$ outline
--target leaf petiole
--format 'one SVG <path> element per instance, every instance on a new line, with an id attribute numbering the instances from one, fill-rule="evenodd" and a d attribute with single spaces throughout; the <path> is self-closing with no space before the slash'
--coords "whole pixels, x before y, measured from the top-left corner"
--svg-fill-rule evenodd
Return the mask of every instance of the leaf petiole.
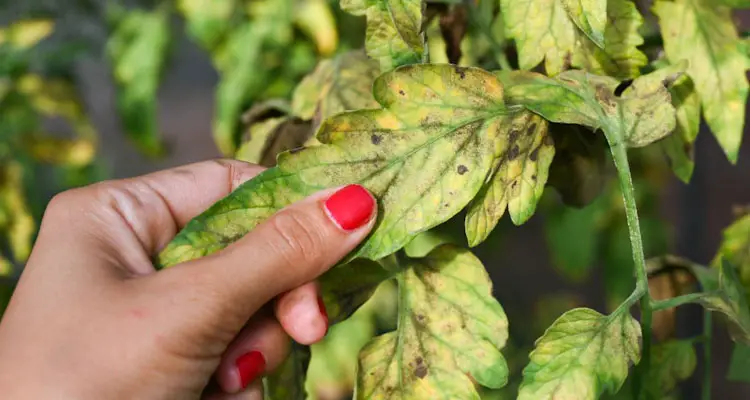
<path id="1" fill-rule="evenodd" d="M 706 296 L 708 293 L 692 293 L 683 295 L 668 299 L 664 300 L 656 301 L 652 303 L 652 308 L 654 311 L 658 311 L 680 306 L 685 304 L 694 302 Z"/>

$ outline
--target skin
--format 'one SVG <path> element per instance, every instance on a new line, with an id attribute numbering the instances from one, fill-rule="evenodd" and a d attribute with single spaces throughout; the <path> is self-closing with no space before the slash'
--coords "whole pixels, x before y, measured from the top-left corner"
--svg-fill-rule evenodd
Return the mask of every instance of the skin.
<path id="1" fill-rule="evenodd" d="M 201 399 L 263 399 L 259 377 L 243 391 L 234 361 L 251 350 L 261 351 L 266 360 L 266 373 L 279 366 L 288 351 L 290 337 L 305 345 L 323 338 L 328 326 L 318 307 L 315 279 L 351 251 L 371 230 L 375 215 L 361 228 L 345 232 L 327 215 L 322 204 L 336 189 L 318 193 L 277 213 L 250 233 L 221 252 L 156 272 L 150 261 L 188 221 L 261 171 L 260 167 L 236 161 L 208 161 L 131 179 L 104 182 L 62 193 L 51 201 L 42 220 L 39 236 L 0 327 L 0 383 L 4 397 L 16 399 Z"/>

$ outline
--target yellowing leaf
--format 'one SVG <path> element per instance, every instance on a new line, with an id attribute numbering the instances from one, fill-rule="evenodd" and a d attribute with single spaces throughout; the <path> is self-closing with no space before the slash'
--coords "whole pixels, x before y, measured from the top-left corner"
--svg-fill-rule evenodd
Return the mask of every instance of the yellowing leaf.
<path id="1" fill-rule="evenodd" d="M 669 159 L 672 168 L 676 175 L 685 183 L 689 183 L 694 167 L 693 155 L 694 151 L 694 143 L 698 135 L 700 123 L 700 99 L 690 78 L 684 75 L 670 89 L 673 104 L 676 110 L 676 128 L 674 133 L 663 140 L 661 145 Z"/>
<path id="2" fill-rule="evenodd" d="M 114 66 L 114 77 L 118 88 L 117 105 L 127 134 L 141 150 L 150 155 L 159 155 L 164 151 L 159 135 L 157 116 L 156 96 L 162 71 L 166 60 L 166 54 L 170 38 L 169 13 L 161 9 L 152 12 L 128 11 L 115 23 L 113 32 L 107 44 L 107 52 Z"/>
<path id="3" fill-rule="evenodd" d="M 651 368 L 652 374 L 647 381 L 647 390 L 653 399 L 664 399 L 673 394 L 678 384 L 687 379 L 694 373 L 697 363 L 695 350 L 692 342 L 687 340 L 671 340 L 666 342 L 654 345 L 651 351 Z"/>
<path id="4" fill-rule="evenodd" d="M 333 59 L 321 61 L 313 72 L 304 78 L 294 91 L 292 102 L 292 114 L 304 119 L 314 119 L 313 125 L 316 129 L 326 118 L 344 111 L 350 111 L 368 108 L 373 108 L 379 106 L 372 95 L 372 86 L 380 72 L 377 62 L 368 59 L 363 51 L 351 51 L 337 56 Z"/>
<path id="5" fill-rule="evenodd" d="M 644 42 L 638 31 L 644 20 L 631 0 L 606 0 L 606 7 L 602 6 L 603 0 L 501 0 L 502 10 L 508 36 L 515 39 L 519 53 L 519 62 L 521 69 L 532 69 L 544 60 L 546 72 L 550 75 L 556 75 L 572 67 L 584 68 L 592 73 L 606 74 L 623 79 L 639 76 L 639 68 L 647 63 L 647 57 L 636 48 Z M 597 41 L 601 37 L 598 45 L 575 28 L 577 24 L 591 27 L 583 30 Z M 576 18 L 575 24 L 566 11 L 571 9 Z M 606 20 L 602 20 L 604 9 L 606 8 Z M 590 12 L 583 13 L 584 8 Z"/>
<path id="6" fill-rule="evenodd" d="M 338 34 L 334 17 L 329 2 L 325 0 L 305 0 L 295 8 L 295 22 L 307 35 L 313 39 L 319 52 L 325 56 L 332 54 L 338 46 Z"/>
<path id="7" fill-rule="evenodd" d="M 747 57 L 740 50 L 740 40 L 731 15 L 731 9 L 717 4 L 714 0 L 684 0 L 670 1 L 658 0 L 654 6 L 654 11 L 659 18 L 666 53 L 671 62 L 683 59 L 689 60 L 688 74 L 695 84 L 695 88 L 700 98 L 705 119 L 732 164 L 736 162 L 742 137 L 745 117 L 745 106 L 748 94 L 748 85 L 745 73 L 748 67 Z"/>
<path id="8" fill-rule="evenodd" d="M 53 21 L 42 19 L 31 19 L 29 20 L 21 20 L 13 23 L 5 28 L 0 28 L 0 45 L 7 43 L 13 47 L 22 50 L 30 48 L 34 46 L 52 34 L 55 25 Z"/>
<path id="9" fill-rule="evenodd" d="M 228 30 L 231 28 L 231 20 L 234 12 L 237 12 L 239 4 L 237 0 L 178 0 L 177 7 L 185 19 L 187 32 L 201 44 L 205 49 L 212 49 L 216 47 L 224 40 Z"/>
<path id="10" fill-rule="evenodd" d="M 282 154 L 276 168 L 264 172 L 193 220 L 160 255 L 161 266 L 189 260 L 217 251 L 240 237 L 281 208 L 320 189 L 354 183 L 362 184 L 377 197 L 379 206 L 378 218 L 373 232 L 353 255 L 378 260 L 402 248 L 417 234 L 440 224 L 458 213 L 475 195 L 485 181 L 493 160 L 495 135 L 507 113 L 503 100 L 502 85 L 493 75 L 479 69 L 459 68 L 449 65 L 415 65 L 406 66 L 385 74 L 376 80 L 374 87 L 375 98 L 384 108 L 343 113 L 328 119 L 319 129 L 318 138 L 323 144 Z"/>
<path id="11" fill-rule="evenodd" d="M 713 263 L 715 265 L 719 265 L 722 258 L 728 261 L 738 269 L 740 281 L 743 283 L 744 287 L 750 290 L 750 213 L 740 217 L 724 230 L 723 237 L 717 256 Z"/>
<path id="12" fill-rule="evenodd" d="M 562 0 L 561 3 L 574 23 L 599 47 L 604 47 L 604 33 L 607 22 L 607 0 Z"/>
<path id="13" fill-rule="evenodd" d="M 481 385 L 491 388 L 500 388 L 507 383 L 508 367 L 500 351 L 507 340 L 507 321 L 504 311 L 492 296 L 491 281 L 479 260 L 468 251 L 445 245 L 434 250 L 427 258 L 415 260 L 399 276 L 399 315 L 398 330 L 375 338 L 360 352 L 359 373 L 354 398 L 359 400 L 370 399 L 477 399 L 478 395 L 471 378 Z"/>
<path id="14" fill-rule="evenodd" d="M 310 348 L 296 343 L 292 342 L 290 353 L 281 365 L 276 368 L 271 374 L 263 378 L 264 396 L 265 400 L 303 400 L 307 398 L 305 388 L 305 380 L 310 360 Z"/>
<path id="15" fill-rule="evenodd" d="M 732 266 L 724 260 L 715 270 L 693 265 L 692 270 L 702 287 L 704 295 L 695 301 L 708 310 L 721 313 L 728 318 L 730 335 L 734 341 L 750 345 L 750 310 L 744 289 Z"/>
<path id="16" fill-rule="evenodd" d="M 249 138 L 238 150 L 235 156 L 236 159 L 252 163 L 263 165 L 262 161 L 265 155 L 265 150 L 269 141 L 273 139 L 276 129 L 286 121 L 287 117 L 279 117 L 277 118 L 270 118 L 252 125 L 248 128 L 247 135 Z M 274 163 L 275 165 L 275 156 Z"/>
<path id="17" fill-rule="evenodd" d="M 347 318 L 369 299 L 382 282 L 392 277 L 392 273 L 387 271 L 379 264 L 373 261 L 362 259 L 357 259 L 345 265 L 333 268 L 319 279 L 321 297 L 325 304 L 330 324 L 335 324 Z"/>
<path id="18" fill-rule="evenodd" d="M 517 225 L 523 224 L 533 215 L 547 180 L 549 168 L 555 153 L 552 137 L 548 133 L 548 122 L 535 114 L 523 110 L 507 117 L 501 124 L 502 129 L 495 131 L 495 158 L 490 182 L 484 185 L 469 207 L 466 219 L 466 232 L 470 246 L 475 246 L 484 241 L 494 228 L 504 213 L 507 206 L 512 221 Z"/>
<path id="19" fill-rule="evenodd" d="M 594 129 L 602 129 L 607 137 L 617 136 L 615 143 L 623 142 L 629 147 L 642 147 L 660 139 L 671 133 L 675 126 L 675 112 L 669 92 L 665 86 L 674 82 L 684 68 L 684 64 L 678 64 L 635 79 L 632 85 L 619 94 L 618 90 L 619 82 L 610 77 L 593 75 L 582 71 L 568 71 L 555 78 L 549 78 L 539 74 L 527 72 L 500 72 L 499 76 L 506 86 L 506 100 L 512 104 L 521 104 L 552 122 L 584 125 Z"/>
<path id="20" fill-rule="evenodd" d="M 28 207 L 23 184 L 23 176 L 24 170 L 19 163 L 13 161 L 3 165 L 0 169 L 0 207 L 5 217 L 3 232 L 8 240 L 10 250 L 15 261 L 22 262 L 26 261 L 31 251 L 32 241 L 37 227 Z"/>
<path id="21" fill-rule="evenodd" d="M 421 33 L 423 20 L 421 0 L 341 0 L 341 7 L 346 11 L 356 15 L 366 15 L 367 21 L 366 39 L 365 46 L 368 55 L 372 58 L 379 61 L 382 71 L 388 71 L 403 65 L 421 63 L 423 58 L 424 48 L 424 39 Z"/>
<path id="22" fill-rule="evenodd" d="M 637 363 L 640 358 L 640 345 L 641 331 L 637 321 L 627 313 L 604 316 L 591 309 L 579 308 L 565 313 L 554 323 L 537 342 L 534 350 L 530 355 L 530 362 L 523 372 L 523 381 L 519 390 L 518 400 L 591 400 L 596 399 L 605 391 L 612 393 L 617 392 L 627 377 L 630 363 Z"/>
<path id="23" fill-rule="evenodd" d="M 285 151 L 300 148 L 313 136 L 314 132 L 309 122 L 292 117 L 279 117 L 266 120 L 250 126 L 249 131 L 250 140 L 241 146 L 236 155 L 237 159 L 269 167 L 275 166 L 277 155 Z"/>

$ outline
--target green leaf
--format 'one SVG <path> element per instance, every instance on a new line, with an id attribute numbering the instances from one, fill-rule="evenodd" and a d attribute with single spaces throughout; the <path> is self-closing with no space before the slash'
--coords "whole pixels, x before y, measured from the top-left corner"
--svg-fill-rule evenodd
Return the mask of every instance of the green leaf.
<path id="1" fill-rule="evenodd" d="M 449 244 L 460 245 L 462 241 L 454 229 L 447 224 L 443 224 L 434 228 L 416 235 L 404 248 L 406 255 L 413 258 L 421 258 L 427 256 L 433 250 L 443 244 Z"/>
<path id="2" fill-rule="evenodd" d="M 508 368 L 500 351 L 507 340 L 507 320 L 502 308 L 492 296 L 491 281 L 479 260 L 468 251 L 447 244 L 433 251 L 427 258 L 416 260 L 398 276 L 399 288 L 399 317 L 398 330 L 375 338 L 360 353 L 359 372 L 354 399 L 426 399 L 439 398 L 462 399 L 479 399 L 472 378 L 481 385 L 492 388 L 499 388 L 507 384 Z"/>
<path id="3" fill-rule="evenodd" d="M 425 47 L 422 32 L 423 17 L 421 0 L 341 0 L 341 7 L 346 11 L 354 15 L 367 15 L 367 25 L 365 47 L 368 55 L 372 58 L 379 61 L 382 71 L 388 71 L 403 65 L 422 63 Z"/>
<path id="4" fill-rule="evenodd" d="M 567 312 L 554 323 L 536 343 L 536 347 L 530 355 L 530 362 L 523 372 L 523 379 L 519 392 L 518 400 L 542 400 L 546 399 L 565 400 L 592 400 L 597 398 L 605 391 L 612 393 L 618 391 L 627 377 L 630 363 L 637 363 L 640 358 L 640 345 L 641 331 L 637 321 L 627 313 L 604 316 L 591 309 L 579 308 Z"/>
<path id="5" fill-rule="evenodd" d="M 335 324 L 346 319 L 368 300 L 383 281 L 392 278 L 393 274 L 376 262 L 363 259 L 356 259 L 345 265 L 333 268 L 319 279 L 321 297 L 325 305 L 330 324 Z"/>
<path id="6" fill-rule="evenodd" d="M 602 129 L 606 135 L 613 135 L 618 138 L 617 143 L 624 141 L 628 147 L 642 147 L 660 139 L 671 133 L 675 126 L 675 110 L 671 103 L 671 97 L 665 85 L 671 84 L 681 73 L 685 66 L 681 63 L 635 79 L 630 86 L 620 94 L 618 90 L 619 82 L 610 77 L 594 75 L 578 70 L 564 72 L 554 79 L 532 72 L 510 72 L 502 71 L 498 73 L 506 88 L 506 100 L 512 104 L 521 104 L 552 122 L 584 125 L 593 129 Z"/>
<path id="7" fill-rule="evenodd" d="M 647 58 L 637 47 L 644 42 L 638 31 L 644 20 L 631 0 L 606 0 L 606 7 L 603 0 L 501 0 L 502 10 L 508 36 L 514 38 L 519 52 L 519 62 L 521 69 L 531 70 L 544 60 L 546 72 L 550 75 L 556 75 L 572 67 L 584 68 L 593 73 L 610 75 L 623 79 L 639 76 L 639 68 L 647 64 Z M 595 38 L 593 42 L 576 28 L 576 23 L 583 27 L 583 31 Z M 566 10 L 570 10 L 576 16 L 574 24 Z M 601 13 L 606 9 L 606 21 Z"/>
<path id="8" fill-rule="evenodd" d="M 693 81 L 687 76 L 682 76 L 670 89 L 673 104 L 676 110 L 676 128 L 674 133 L 668 136 L 662 141 L 661 145 L 670 161 L 670 165 L 677 176 L 685 183 L 689 183 L 694 167 L 693 155 L 694 151 L 694 143 L 698 135 L 700 124 L 700 99 L 695 89 Z"/>
<path id="9" fill-rule="evenodd" d="M 652 399 L 664 399 L 673 394 L 679 382 L 687 380 L 694 372 L 697 364 L 697 360 L 693 343 L 689 340 L 670 340 L 665 342 L 654 345 L 651 351 L 651 368 L 652 374 L 647 381 L 647 390 Z"/>
<path id="10" fill-rule="evenodd" d="M 292 113 L 303 119 L 314 119 L 313 127 L 317 128 L 326 118 L 341 112 L 377 107 L 378 105 L 372 94 L 372 86 L 379 73 L 379 68 L 377 63 L 367 58 L 363 51 L 349 51 L 329 60 L 322 60 L 310 75 L 306 76 L 295 90 L 292 100 Z"/>
<path id="11" fill-rule="evenodd" d="M 735 343 L 734 346 L 731 357 L 727 376 L 727 380 L 750 383 L 750 346 L 742 343 Z"/>
<path id="12" fill-rule="evenodd" d="M 544 227 L 547 241 L 554 266 L 558 271 L 571 280 L 579 282 L 587 277 L 596 258 L 600 234 L 598 225 L 606 206 L 606 200 L 603 196 L 601 199 L 582 209 L 577 209 L 561 206 L 556 207 L 552 212 L 546 215 Z"/>
<path id="13" fill-rule="evenodd" d="M 736 8 L 745 8 L 750 7 L 750 0 L 718 0 L 718 2 L 727 6 L 733 7 Z"/>
<path id="14" fill-rule="evenodd" d="M 305 388 L 305 380 L 310 360 L 310 348 L 296 343 L 292 342 L 290 353 L 281 365 L 268 376 L 263 379 L 264 389 L 264 398 L 267 400 L 303 400 L 307 399 L 307 394 Z"/>
<path id="15" fill-rule="evenodd" d="M 170 32 L 169 13 L 162 8 L 151 12 L 128 11 L 117 20 L 107 44 L 107 52 L 114 68 L 114 77 L 118 88 L 117 105 L 127 134 L 140 150 L 150 155 L 160 155 L 164 151 L 159 134 L 157 118 L 157 92 L 167 56 L 167 50 L 170 40 Z"/>
<path id="16" fill-rule="evenodd" d="M 722 258 L 737 267 L 740 280 L 747 291 L 750 291 L 750 213 L 740 217 L 724 230 L 723 237 L 717 256 L 713 263 L 715 265 L 720 265 Z"/>
<path id="17" fill-rule="evenodd" d="M 513 222 L 517 225 L 523 224 L 532 216 L 546 184 L 550 166 L 555 152 L 553 140 L 548 133 L 548 122 L 537 115 L 523 110 L 508 116 L 504 121 L 499 122 L 501 129 L 495 131 L 495 158 L 489 182 L 485 184 L 469 206 L 465 226 L 469 245 L 473 247 L 484 241 L 497 224 L 507 208 Z"/>
<path id="18" fill-rule="evenodd" d="M 688 74 L 693 81 L 701 102 L 705 119 L 730 161 L 736 163 L 743 133 L 748 86 L 745 72 L 748 66 L 748 59 L 740 50 L 740 40 L 732 18 L 730 8 L 718 5 L 714 0 L 680 0 L 672 2 L 660 0 L 655 3 L 653 10 L 659 18 L 666 53 L 671 62 L 683 59 L 689 60 Z"/>
<path id="19" fill-rule="evenodd" d="M 189 35 L 195 39 L 204 49 L 214 49 L 223 43 L 229 30 L 232 28 L 232 22 L 233 16 L 237 14 L 239 3 L 237 0 L 178 0 L 177 5 L 186 22 L 186 29 Z"/>
<path id="20" fill-rule="evenodd" d="M 572 20 L 576 25 L 582 31 L 598 46 L 603 48 L 605 46 L 604 39 L 604 33 L 607 22 L 607 0 L 561 0 L 562 5 Z"/>
<path id="21" fill-rule="evenodd" d="M 494 139 L 507 112 L 504 105 L 502 85 L 493 75 L 482 70 L 444 65 L 417 65 L 403 67 L 383 75 L 375 81 L 374 96 L 384 108 L 343 113 L 328 119 L 319 129 L 318 138 L 323 144 L 280 155 L 277 168 L 268 170 L 242 186 L 189 223 L 159 256 L 159 266 L 167 266 L 216 252 L 236 240 L 281 208 L 321 189 L 355 183 L 362 184 L 378 198 L 379 209 L 376 228 L 353 256 L 378 260 L 402 248 L 417 234 L 444 222 L 459 212 L 478 192 L 489 172 L 494 154 Z"/>
<path id="22" fill-rule="evenodd" d="M 699 266 L 692 266 L 692 272 L 700 283 L 704 293 L 702 297 L 698 298 L 695 302 L 701 305 L 708 310 L 724 314 L 730 323 L 729 330 L 732 340 L 746 344 L 750 344 L 750 310 L 745 292 L 732 266 L 727 261 L 723 260 L 718 269 L 709 269 Z"/>

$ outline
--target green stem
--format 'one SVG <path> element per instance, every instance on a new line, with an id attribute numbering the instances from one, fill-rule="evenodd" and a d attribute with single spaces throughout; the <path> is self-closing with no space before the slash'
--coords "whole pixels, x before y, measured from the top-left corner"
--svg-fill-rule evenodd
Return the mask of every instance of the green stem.
<path id="1" fill-rule="evenodd" d="M 627 309 L 639 299 L 641 307 L 641 322 L 643 341 L 642 359 L 635 377 L 637 391 L 641 399 L 645 394 L 643 382 L 648 378 L 648 374 L 650 362 L 651 342 L 652 306 L 648 286 L 648 278 L 635 195 L 627 154 L 627 150 L 624 143 L 624 137 L 618 136 L 619 132 L 605 132 L 617 171 L 625 207 L 633 260 L 635 265 L 636 289 L 622 306 L 627 305 Z"/>
<path id="2" fill-rule="evenodd" d="M 652 309 L 655 311 L 663 310 L 683 305 L 689 303 L 693 302 L 701 298 L 706 296 L 706 293 L 692 293 L 683 295 L 668 299 L 659 301 L 652 302 Z"/>
<path id="3" fill-rule="evenodd" d="M 704 368 L 703 383 L 702 400 L 711 400 L 711 389 L 712 357 L 711 353 L 712 349 L 712 334 L 713 330 L 712 317 L 712 313 L 708 310 L 704 310 L 704 331 L 703 335 L 705 339 L 703 344 L 704 354 Z"/>

